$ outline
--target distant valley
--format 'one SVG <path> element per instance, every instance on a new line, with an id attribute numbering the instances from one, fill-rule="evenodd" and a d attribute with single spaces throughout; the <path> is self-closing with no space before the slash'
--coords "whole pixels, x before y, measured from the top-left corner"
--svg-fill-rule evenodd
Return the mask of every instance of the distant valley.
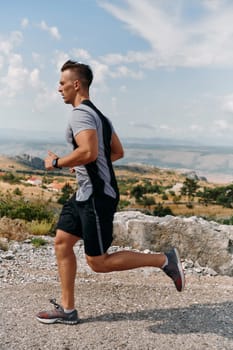
<path id="1" fill-rule="evenodd" d="M 122 161 L 122 163 L 132 163 L 134 162 L 151 165 L 161 168 L 170 168 L 184 171 L 189 170 L 193 170 L 199 175 L 205 176 L 212 181 L 229 182 L 233 181 L 233 152 L 232 148 L 223 147 L 203 146 L 177 145 L 150 145 L 135 144 L 125 146 L 126 157 Z"/>
<path id="2" fill-rule="evenodd" d="M 208 180 L 219 182 L 229 182 L 233 181 L 233 147 L 197 145 L 192 145 L 185 143 L 180 143 L 170 140 L 154 140 L 132 139 L 123 140 L 125 152 L 125 157 L 117 162 L 118 165 L 133 164 L 144 164 L 162 168 L 169 168 L 183 171 L 190 170 L 194 170 L 199 176 L 206 176 Z M 61 142 L 56 138 L 52 138 L 47 135 L 41 138 L 29 134 L 23 138 L 20 135 L 11 139 L 9 134 L 5 134 L 5 138 L 0 132 L 0 155 L 15 156 L 25 154 L 44 159 L 49 149 L 60 155 L 67 153 L 70 149 L 65 142 Z"/>

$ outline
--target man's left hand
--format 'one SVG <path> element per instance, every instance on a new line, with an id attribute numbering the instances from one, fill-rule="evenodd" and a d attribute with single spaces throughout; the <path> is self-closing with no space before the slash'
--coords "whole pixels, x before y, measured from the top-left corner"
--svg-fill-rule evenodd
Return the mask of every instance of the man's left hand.
<path id="1" fill-rule="evenodd" d="M 53 167 L 52 163 L 54 159 L 58 158 L 58 156 L 54 153 L 50 151 L 48 151 L 48 155 L 45 159 L 45 166 L 46 170 L 52 170 L 53 168 Z"/>

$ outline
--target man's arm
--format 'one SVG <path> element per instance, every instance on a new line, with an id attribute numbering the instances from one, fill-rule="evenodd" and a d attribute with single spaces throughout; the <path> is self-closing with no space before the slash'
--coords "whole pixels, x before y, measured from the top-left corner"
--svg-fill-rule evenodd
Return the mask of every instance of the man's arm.
<path id="1" fill-rule="evenodd" d="M 97 159 L 98 153 L 98 143 L 97 134 L 96 130 L 92 129 L 88 129 L 80 132 L 75 136 L 75 140 L 78 146 L 74 151 L 63 157 L 59 158 L 57 165 L 59 167 L 74 167 L 80 165 L 85 165 Z M 46 159 L 45 160 L 45 169 L 49 170 L 53 169 L 52 162 L 55 159 L 59 157 L 52 152 L 49 151 Z"/>
<path id="2" fill-rule="evenodd" d="M 113 162 L 119 159 L 124 157 L 124 152 L 123 147 L 116 133 L 113 133 L 112 137 L 111 148 L 111 161 Z"/>

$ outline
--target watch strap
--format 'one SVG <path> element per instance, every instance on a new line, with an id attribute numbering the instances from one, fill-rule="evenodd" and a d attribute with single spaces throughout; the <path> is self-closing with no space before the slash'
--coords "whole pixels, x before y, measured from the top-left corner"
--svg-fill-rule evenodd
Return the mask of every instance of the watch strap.
<path id="1" fill-rule="evenodd" d="M 58 162 L 59 158 L 58 156 L 57 158 L 53 160 L 52 165 L 54 168 L 60 169 L 62 168 L 58 166 Z"/>

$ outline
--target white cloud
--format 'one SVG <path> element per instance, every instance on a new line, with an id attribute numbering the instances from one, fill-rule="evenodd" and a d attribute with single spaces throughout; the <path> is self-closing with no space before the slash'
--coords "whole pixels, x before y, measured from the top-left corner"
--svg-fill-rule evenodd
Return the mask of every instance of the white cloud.
<path id="1" fill-rule="evenodd" d="M 54 39 L 59 40 L 61 37 L 57 27 L 54 26 L 50 27 L 49 27 L 45 21 L 41 21 L 40 25 L 39 26 L 41 29 L 49 33 Z"/>
<path id="2" fill-rule="evenodd" d="M 75 49 L 73 50 L 73 54 L 76 58 L 77 56 L 77 61 L 81 63 L 82 63 L 82 60 L 86 61 L 85 62 L 91 58 L 91 57 L 88 51 L 84 49 Z"/>
<path id="3" fill-rule="evenodd" d="M 112 115 L 117 115 L 118 113 L 118 107 L 117 109 L 118 105 L 118 99 L 116 97 L 112 97 L 111 100 Z"/>
<path id="4" fill-rule="evenodd" d="M 169 126 L 165 124 L 161 124 L 160 126 L 159 124 L 159 128 L 162 130 L 169 130 Z"/>
<path id="5" fill-rule="evenodd" d="M 227 130 L 229 127 L 230 126 L 228 122 L 225 120 L 219 119 L 221 120 L 215 120 L 213 124 L 214 128 L 222 130 Z"/>
<path id="6" fill-rule="evenodd" d="M 120 91 L 123 93 L 127 92 L 127 87 L 125 85 L 121 85 L 123 86 L 120 86 Z"/>
<path id="7" fill-rule="evenodd" d="M 28 27 L 29 23 L 29 20 L 27 18 L 23 18 L 21 21 L 21 26 L 24 28 Z"/>
<path id="8" fill-rule="evenodd" d="M 203 140 L 207 141 L 213 140 L 226 138 L 231 135 L 233 129 L 233 125 L 225 120 L 221 119 L 217 120 L 216 118 L 211 124 L 203 122 L 203 124 L 180 125 L 160 124 L 153 124 L 149 122 L 136 122 L 130 121 L 129 126 L 134 129 L 133 132 L 139 136 L 137 129 L 145 136 L 162 137 L 175 139 L 180 140 L 184 139 L 195 140 Z"/>
<path id="9" fill-rule="evenodd" d="M 3 83 L 4 88 L 1 90 L 0 95 L 4 96 L 11 97 L 15 96 L 18 92 L 23 91 L 25 83 L 27 79 L 28 75 L 28 71 L 23 65 L 22 59 L 21 55 L 17 54 L 12 54 L 10 58 L 9 59 L 9 63 L 8 70 L 6 76 L 1 78 L 1 82 Z"/>
<path id="10" fill-rule="evenodd" d="M 118 53 L 116 54 L 110 53 L 112 54 L 108 54 L 102 57 L 102 60 L 107 64 L 112 65 L 126 63 L 126 62 L 128 63 L 129 61 L 126 54 L 125 56 L 123 55 Z"/>
<path id="11" fill-rule="evenodd" d="M 115 78 L 124 77 L 129 77 L 135 79 L 142 79 L 144 75 L 142 71 L 138 71 L 136 72 L 132 70 L 125 66 L 118 66 L 115 71 L 111 71 L 110 76 Z"/>
<path id="12" fill-rule="evenodd" d="M 127 0 L 128 9 L 121 8 L 108 2 L 103 2 L 101 3 L 103 7 L 117 18 L 125 23 L 130 30 L 143 38 L 151 44 L 152 48 L 159 52 L 162 55 L 171 55 L 177 47 L 181 45 L 184 35 L 177 25 L 176 19 L 166 13 L 154 2 L 146 0 L 143 1 Z"/>
<path id="13" fill-rule="evenodd" d="M 182 10 L 187 9 L 187 2 L 184 0 L 171 4 L 171 2 L 165 1 L 143 0 L 145 1 L 133 0 L 125 0 L 124 5 L 103 1 L 99 2 L 101 6 L 119 20 L 126 24 L 127 28 L 141 37 L 151 45 L 151 53 L 147 53 L 146 57 L 149 66 L 153 67 L 160 66 L 167 66 L 176 67 L 180 66 L 191 67 L 195 67 L 233 65 L 233 49 L 232 45 L 233 29 L 232 25 L 233 11 L 233 6 L 232 2 L 226 1 L 197 1 L 201 15 L 197 17 L 193 17 L 189 22 L 185 21 Z M 124 57 L 120 55 L 116 54 L 105 58 L 109 61 L 121 62 L 124 61 Z M 138 58 L 136 53 L 133 58 L 135 61 L 137 57 L 143 64 L 148 65 L 140 52 Z M 129 55 L 127 54 L 125 60 L 129 59 Z"/>
<path id="14" fill-rule="evenodd" d="M 147 129 L 152 130 L 150 129 L 155 129 L 157 128 L 153 125 L 149 123 L 143 122 L 136 122 L 133 121 L 129 122 L 129 125 L 132 127 L 142 129 Z"/>
<path id="15" fill-rule="evenodd" d="M 106 78 L 109 74 L 109 67 L 105 64 L 104 64 L 99 61 L 92 59 L 90 60 L 90 64 L 93 70 L 94 76 L 94 82 L 98 84 L 104 82 Z"/>
<path id="16" fill-rule="evenodd" d="M 205 5 L 207 9 L 212 11 L 216 11 L 220 9 L 224 4 L 225 3 L 227 3 L 223 0 L 203 0 L 204 7 Z"/>
<path id="17" fill-rule="evenodd" d="M 41 54 L 40 56 L 40 54 L 36 52 L 32 52 L 32 57 L 35 62 L 39 62 Z"/>
<path id="18" fill-rule="evenodd" d="M 191 124 L 189 128 L 190 128 L 191 131 L 196 132 L 203 132 L 204 130 L 203 126 L 195 124 Z"/>
<path id="19" fill-rule="evenodd" d="M 9 37 L 5 38 L 0 36 L 0 52 L 5 55 L 7 56 L 8 55 L 12 52 L 14 48 L 20 45 L 23 39 L 23 37 L 22 33 L 18 31 L 15 31 L 10 33 Z"/>
<path id="20" fill-rule="evenodd" d="M 225 96 L 224 95 L 222 107 L 223 111 L 229 113 L 233 113 L 233 94 Z"/>
<path id="21" fill-rule="evenodd" d="M 10 105 L 11 103 L 15 103 L 17 96 L 29 93 L 29 89 L 33 88 L 35 93 L 35 105 L 38 105 L 36 101 L 38 95 L 42 94 L 45 90 L 46 85 L 40 78 L 40 72 L 38 68 L 35 68 L 30 71 L 24 64 L 23 59 L 21 55 L 12 52 L 7 62 L 8 66 L 5 75 L 0 77 L 0 83 L 2 84 L 2 88 L 0 91 L 1 103 L 3 104 Z M 33 103 L 33 98 L 29 103 Z M 44 103 L 41 104 L 44 106 Z"/>
<path id="22" fill-rule="evenodd" d="M 140 67 L 148 69 L 153 69 L 159 67 L 169 66 L 170 65 L 169 60 L 164 58 L 162 59 L 159 55 L 152 51 L 129 51 L 124 55 L 119 53 L 109 54 L 106 55 L 101 57 L 101 60 L 105 63 L 111 65 L 129 64 L 133 64 L 134 63 L 139 65 Z"/>
<path id="23" fill-rule="evenodd" d="M 40 112 L 44 110 L 49 106 L 51 106 L 54 102 L 58 100 L 60 96 L 58 95 L 57 91 L 51 91 L 47 88 L 46 87 L 40 91 L 36 96 L 33 102 L 33 111 L 36 112 Z"/>
<path id="24" fill-rule="evenodd" d="M 55 53 L 54 60 L 53 58 L 52 63 L 54 63 L 56 67 L 58 72 L 60 72 L 60 70 L 63 64 L 70 58 L 68 54 L 60 51 L 58 51 Z"/>
<path id="25" fill-rule="evenodd" d="M 4 57 L 0 55 L 0 70 L 1 70 L 4 64 Z"/>
<path id="26" fill-rule="evenodd" d="M 32 87 L 40 87 L 41 84 L 40 79 L 40 73 L 39 69 L 35 68 L 34 70 L 30 72 L 29 77 L 29 81 Z"/>
<path id="27" fill-rule="evenodd" d="M 227 139 L 231 134 L 233 130 L 233 124 L 228 121 L 224 119 L 216 119 L 208 123 L 204 121 L 203 120 L 203 124 L 195 124 L 189 125 L 191 126 L 186 129 L 184 126 L 183 130 L 183 134 L 186 135 L 191 135 L 195 137 L 196 139 L 205 140 L 205 139 L 216 140 L 216 138 L 220 138 L 223 140 Z"/>

